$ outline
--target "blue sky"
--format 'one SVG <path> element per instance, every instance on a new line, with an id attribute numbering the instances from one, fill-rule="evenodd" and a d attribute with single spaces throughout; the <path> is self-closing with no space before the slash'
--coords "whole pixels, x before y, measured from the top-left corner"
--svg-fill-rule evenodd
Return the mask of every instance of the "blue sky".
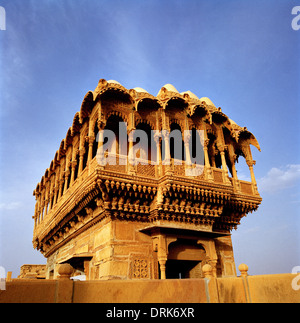
<path id="1" fill-rule="evenodd" d="M 250 274 L 258 274 L 291 272 L 293 267 L 300 265 L 300 188 L 300 137 L 299 133 L 300 115 L 300 69 L 299 56 L 300 32 L 292 29 L 292 8 L 297 5 L 297 1 L 283 0 L 177 0 L 109 0 L 10 0 L 0 2 L 6 13 L 6 31 L 0 31 L 0 266 L 13 271 L 13 277 L 18 276 L 20 266 L 27 263 L 45 263 L 45 258 L 32 248 L 33 216 L 35 202 L 32 192 L 41 178 L 72 123 L 73 117 L 80 108 L 84 95 L 90 90 L 94 90 L 100 78 L 116 80 L 127 88 L 142 87 L 155 96 L 163 85 L 171 82 L 179 92 L 190 90 L 199 97 L 207 96 L 240 126 L 246 126 L 258 139 L 263 152 L 252 149 L 253 157 L 257 162 L 254 170 L 263 201 L 258 211 L 242 219 L 241 224 L 232 236 L 237 267 L 242 261 L 248 265 Z M 238 176 L 243 179 L 250 179 L 249 169 L 241 159 L 237 166 Z"/>

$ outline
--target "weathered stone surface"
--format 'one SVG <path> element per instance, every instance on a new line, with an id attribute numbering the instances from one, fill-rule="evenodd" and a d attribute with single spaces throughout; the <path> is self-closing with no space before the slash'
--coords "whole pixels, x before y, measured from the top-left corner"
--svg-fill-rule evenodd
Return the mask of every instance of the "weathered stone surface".
<path id="1" fill-rule="evenodd" d="M 250 144 L 261 150 L 256 139 L 246 128 L 240 127 L 230 119 L 206 97 L 200 99 L 190 91 L 180 93 L 170 84 L 164 85 L 156 97 L 140 88 L 127 89 L 117 82 L 101 79 L 94 91 L 88 92 L 84 98 L 79 112 L 75 114 L 73 122 L 44 175 L 34 191 L 35 203 L 33 245 L 47 257 L 46 278 L 57 278 L 59 265 L 66 262 L 74 268 L 73 275 L 84 274 L 88 280 L 107 279 L 142 279 L 203 277 L 202 265 L 211 265 L 213 277 L 236 276 L 230 231 L 238 226 L 240 219 L 248 213 L 256 210 L 261 201 L 253 171 L 255 163 L 252 158 Z M 239 158 L 246 158 L 252 182 L 238 180 L 235 164 Z M 194 147 L 200 147 L 200 153 L 195 157 Z"/>

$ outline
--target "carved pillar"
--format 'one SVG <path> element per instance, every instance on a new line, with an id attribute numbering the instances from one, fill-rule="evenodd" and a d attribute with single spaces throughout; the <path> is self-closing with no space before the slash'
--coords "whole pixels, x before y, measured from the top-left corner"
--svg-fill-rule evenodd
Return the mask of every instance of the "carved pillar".
<path id="1" fill-rule="evenodd" d="M 251 177 L 252 186 L 253 192 L 254 194 L 258 194 L 257 185 L 256 180 L 254 174 L 253 167 L 256 163 L 256 161 L 252 160 L 246 160 L 246 162 L 249 168 Z"/>
<path id="2" fill-rule="evenodd" d="M 212 146 L 211 149 L 211 159 L 212 165 L 210 165 L 214 168 L 216 168 L 215 156 L 217 155 L 217 152 L 214 146 Z"/>
<path id="3" fill-rule="evenodd" d="M 71 178 L 70 185 L 72 185 L 74 181 L 75 173 L 75 171 L 77 163 L 76 159 L 74 159 L 70 162 L 71 170 Z"/>
<path id="4" fill-rule="evenodd" d="M 212 171 L 211 168 L 209 158 L 208 151 L 209 139 L 206 138 L 203 143 L 204 156 L 205 162 L 205 167 L 207 178 L 209 181 L 213 181 Z"/>
<path id="5" fill-rule="evenodd" d="M 50 187 L 49 182 L 49 177 L 46 181 L 45 194 L 45 217 L 48 213 L 48 209 L 49 199 L 49 192 L 50 194 L 49 189 L 50 189 L 49 185 Z"/>
<path id="6" fill-rule="evenodd" d="M 79 173 L 80 175 L 83 169 L 83 162 L 85 151 L 84 147 L 81 147 L 78 152 L 79 154 L 79 161 L 78 174 L 79 177 Z"/>
<path id="7" fill-rule="evenodd" d="M 160 143 L 161 135 L 159 131 L 158 131 L 154 134 L 154 138 L 156 145 L 156 162 L 157 172 L 157 176 L 162 176 L 162 172 L 161 163 L 162 165 L 161 156 L 161 152 Z"/>
<path id="8" fill-rule="evenodd" d="M 163 164 L 168 165 L 170 165 L 171 158 L 170 151 L 169 135 L 169 131 L 167 130 L 163 130 L 162 133 L 164 140 L 164 149 L 165 149 L 164 153 L 164 157 Z"/>
<path id="9" fill-rule="evenodd" d="M 136 165 L 134 147 L 134 134 L 135 128 L 127 128 L 128 142 L 128 148 L 127 169 L 128 173 L 132 175 L 136 175 L 137 169 L 136 170 Z"/>
<path id="10" fill-rule="evenodd" d="M 50 178 L 50 182 L 49 197 L 49 211 L 51 210 L 53 206 L 54 192 L 55 176 L 56 176 L 55 173 L 53 173 Z"/>
<path id="11" fill-rule="evenodd" d="M 161 279 L 166 279 L 166 264 L 167 258 L 158 258 L 159 266 L 160 264 Z"/>
<path id="12" fill-rule="evenodd" d="M 231 143 L 228 147 L 229 157 L 231 165 L 232 171 L 233 182 L 233 186 L 235 190 L 236 191 L 240 191 L 240 189 L 239 182 L 235 165 L 236 159 L 237 161 L 237 156 L 234 152 L 234 148 Z"/>
<path id="13" fill-rule="evenodd" d="M 163 148 L 164 146 L 164 159 L 162 162 L 163 165 L 165 165 L 165 171 L 166 175 L 171 175 L 173 172 L 171 165 L 171 159 L 170 148 L 170 144 L 169 131 L 167 130 L 162 130 L 162 132 L 164 143 Z"/>
<path id="14" fill-rule="evenodd" d="M 224 183 L 230 183 L 228 176 L 228 170 L 226 162 L 225 154 L 225 150 L 227 150 L 227 146 L 225 145 L 220 147 L 219 148 L 219 149 L 221 157 L 222 167 L 223 171 L 223 175 Z"/>
<path id="15" fill-rule="evenodd" d="M 57 194 L 59 190 L 59 186 L 60 172 L 60 168 L 58 165 L 55 170 L 55 179 L 54 190 L 54 194 L 53 205 L 55 205 L 57 201 L 58 196 L 57 195 Z"/>
<path id="16" fill-rule="evenodd" d="M 153 242 L 153 251 L 157 252 L 157 257 L 160 267 L 161 279 L 166 279 L 166 264 L 168 257 L 168 247 L 170 243 L 175 241 L 178 239 L 173 237 L 168 237 L 164 234 L 160 233 L 160 231 L 156 231 L 152 236 Z"/>
<path id="17" fill-rule="evenodd" d="M 63 173 L 60 178 L 59 183 L 59 188 L 58 199 L 62 196 L 63 192 L 62 189 L 64 182 L 64 180 L 63 175 L 64 177 Z M 62 173 L 62 171 L 60 172 Z"/>
<path id="18" fill-rule="evenodd" d="M 41 199 L 41 211 L 39 221 L 39 224 L 41 220 L 42 221 L 44 217 L 45 207 L 45 195 L 46 187 L 44 186 L 42 190 Z"/>
<path id="19" fill-rule="evenodd" d="M 189 148 L 191 134 L 189 130 L 185 130 L 184 133 L 184 138 L 185 156 L 185 164 L 186 170 L 189 169 L 191 169 L 192 164 L 190 152 L 190 146 Z M 188 171 L 186 174 L 189 175 L 192 173 Z"/>
<path id="20" fill-rule="evenodd" d="M 102 169 L 105 165 L 105 161 L 103 148 L 104 136 L 103 130 L 104 131 L 105 124 L 102 120 L 98 120 L 97 122 L 99 131 L 98 134 L 97 138 L 98 142 L 97 151 L 96 157 L 97 155 L 97 160 L 98 166 L 99 164 Z"/>
<path id="21" fill-rule="evenodd" d="M 69 167 L 68 163 L 66 163 L 67 167 L 66 165 L 66 170 L 64 172 L 64 180 L 65 178 L 64 191 L 63 193 L 64 195 L 67 189 L 68 182 L 68 178 L 70 174 Z"/>
<path id="22" fill-rule="evenodd" d="M 93 135 L 89 135 L 91 136 L 86 136 L 86 140 L 87 140 L 89 145 L 88 152 L 88 161 L 89 163 L 92 159 L 93 151 L 93 145 L 95 138 L 95 136 Z"/>
<path id="23" fill-rule="evenodd" d="M 35 230 L 38 223 L 38 219 L 40 210 L 40 193 L 38 192 L 35 193 L 36 203 L 35 207 L 34 222 L 34 228 Z"/>
<path id="24" fill-rule="evenodd" d="M 234 188 L 238 191 L 240 191 L 239 181 L 237 175 L 237 173 L 235 165 L 236 155 L 234 155 L 232 161 L 232 172 L 233 178 Z"/>

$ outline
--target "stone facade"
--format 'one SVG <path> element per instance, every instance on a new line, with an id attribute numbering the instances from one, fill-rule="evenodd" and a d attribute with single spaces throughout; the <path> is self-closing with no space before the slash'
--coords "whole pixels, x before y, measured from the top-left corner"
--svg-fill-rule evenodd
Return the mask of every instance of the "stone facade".
<path id="1" fill-rule="evenodd" d="M 25 264 L 21 266 L 20 271 L 20 275 L 17 277 L 20 279 L 45 279 L 46 277 L 46 265 L 29 264 Z"/>
<path id="2" fill-rule="evenodd" d="M 215 277 L 235 276 L 236 272 L 230 233 L 232 229 L 236 229 L 242 217 L 258 208 L 261 198 L 258 192 L 253 170 L 254 161 L 251 154 L 250 143 L 260 150 L 259 145 L 253 134 L 233 122 L 207 98 L 198 98 L 190 91 L 180 93 L 170 84 L 163 86 L 156 97 L 139 88 L 127 90 L 116 81 L 100 80 L 95 90 L 87 93 L 82 103 L 80 111 L 75 114 L 73 122 L 47 170 L 34 191 L 35 203 L 33 244 L 47 259 L 46 278 L 56 278 L 59 264 L 70 263 L 75 272 L 85 274 L 87 280 L 104 279 L 138 279 L 193 278 L 203 277 L 202 268 L 204 264 L 210 264 Z M 238 180 L 235 165 L 239 157 L 246 159 L 252 182 Z M 193 159 L 193 147 L 190 143 L 196 138 L 201 144 L 204 164 L 200 165 Z M 144 147 L 135 136 L 138 130 L 143 130 L 149 139 L 149 147 Z M 105 130 L 110 130 L 114 135 L 111 146 L 105 142 Z M 177 142 L 169 136 L 175 130 L 182 134 L 182 140 Z M 176 145 L 182 147 L 182 158 L 174 153 Z"/>

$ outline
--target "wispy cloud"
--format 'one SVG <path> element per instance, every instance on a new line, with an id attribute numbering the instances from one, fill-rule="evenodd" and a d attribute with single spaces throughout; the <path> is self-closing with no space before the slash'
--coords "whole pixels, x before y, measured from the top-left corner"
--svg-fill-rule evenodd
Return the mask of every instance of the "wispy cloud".
<path id="1" fill-rule="evenodd" d="M 261 192 L 275 193 L 281 190 L 289 188 L 294 187 L 297 183 L 300 184 L 300 165 L 295 164 L 293 165 L 288 165 L 284 167 L 280 168 L 272 167 L 267 174 L 267 175 L 258 180 L 258 186 Z"/>
<path id="2" fill-rule="evenodd" d="M 10 202 L 8 203 L 0 203 L 0 210 L 13 210 L 18 208 L 21 204 L 20 202 Z"/>

